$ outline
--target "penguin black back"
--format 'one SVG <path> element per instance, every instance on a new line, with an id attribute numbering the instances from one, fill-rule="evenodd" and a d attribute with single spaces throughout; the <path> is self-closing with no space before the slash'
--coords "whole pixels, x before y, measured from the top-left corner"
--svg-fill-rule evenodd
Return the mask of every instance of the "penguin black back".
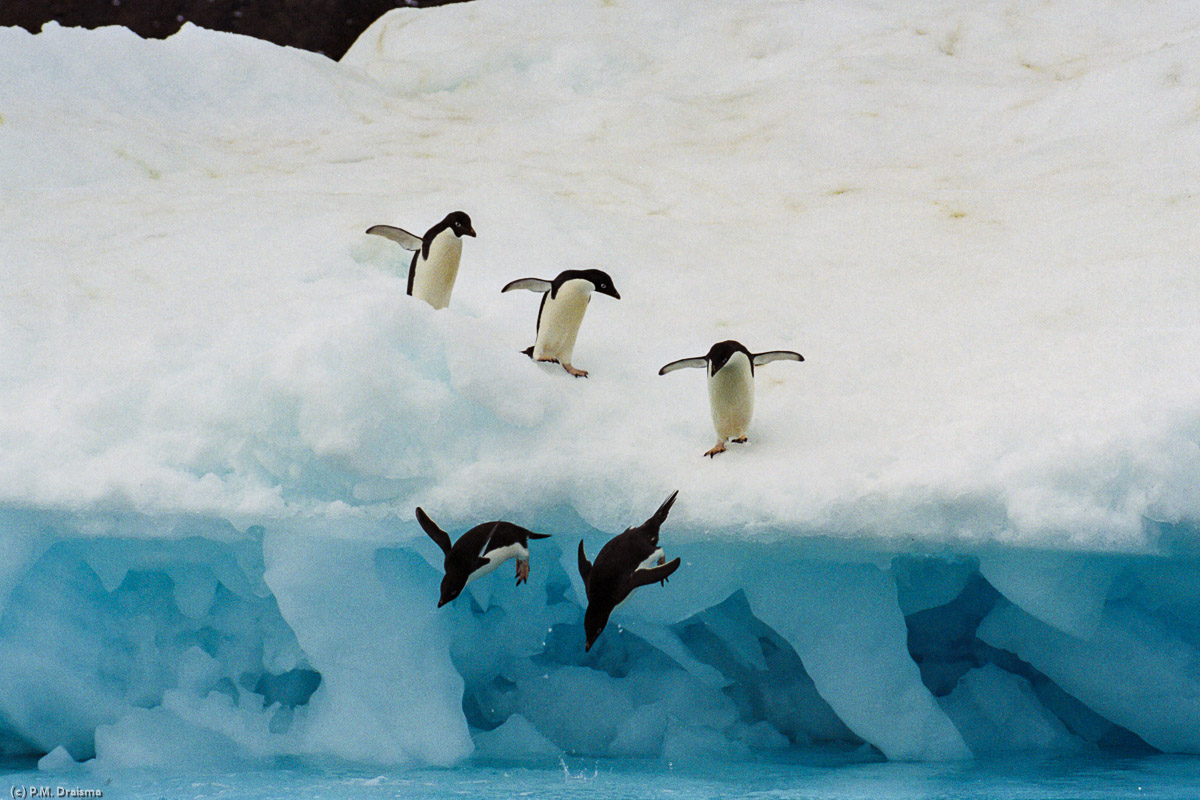
<path id="1" fill-rule="evenodd" d="M 518 558 L 518 585 L 528 577 L 527 565 L 522 575 L 521 552 L 527 557 L 528 540 L 550 538 L 549 534 L 539 534 L 505 521 L 491 521 L 471 528 L 452 544 L 449 535 L 430 519 L 419 506 L 415 514 L 422 528 L 444 553 L 444 575 L 441 585 L 440 607 L 456 599 L 468 582 L 479 575 L 481 570 L 489 571 L 505 560 L 514 556 Z"/>
<path id="2" fill-rule="evenodd" d="M 641 525 L 629 528 L 606 543 L 598 553 L 594 564 L 587 560 L 582 540 L 578 549 L 578 567 L 585 586 L 588 602 L 584 622 L 586 640 L 585 649 L 589 650 L 606 625 L 612 611 L 638 587 L 664 581 L 680 566 L 680 558 L 667 563 L 659 548 L 659 532 L 678 494 L 677 490 L 672 493 L 653 515 Z M 656 554 L 660 555 L 658 566 L 648 567 L 645 563 Z"/>

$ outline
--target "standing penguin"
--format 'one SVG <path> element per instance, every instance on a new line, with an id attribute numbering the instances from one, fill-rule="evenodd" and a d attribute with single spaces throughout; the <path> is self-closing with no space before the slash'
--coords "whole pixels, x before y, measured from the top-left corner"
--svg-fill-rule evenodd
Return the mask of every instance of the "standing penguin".
<path id="1" fill-rule="evenodd" d="M 796 352 L 781 350 L 753 354 L 742 344 L 732 339 L 714 344 L 706 356 L 683 359 L 664 365 L 657 374 L 664 375 L 677 369 L 693 367 L 707 367 L 709 377 L 707 381 L 712 419 L 719 439 L 715 446 L 703 455 L 710 457 L 725 451 L 725 440 L 741 443 L 747 442 L 747 433 L 753 412 L 754 400 L 754 367 L 778 360 L 804 361 L 803 356 Z"/>
<path id="2" fill-rule="evenodd" d="M 496 521 L 479 525 L 467 531 L 452 545 L 449 535 L 433 522 L 421 508 L 416 507 L 416 517 L 422 528 L 445 554 L 444 565 L 445 574 L 441 584 L 439 608 L 457 598 L 468 582 L 490 573 L 510 558 L 516 558 L 516 577 L 518 585 L 527 581 L 529 573 L 528 540 L 550 538 L 547 534 L 535 533 L 505 521 Z"/>
<path id="3" fill-rule="evenodd" d="M 664 552 L 659 546 L 659 531 L 678 495 L 675 490 L 646 522 L 637 527 L 629 528 L 606 543 L 598 553 L 594 564 L 588 561 L 582 540 L 578 549 L 578 567 L 585 586 L 588 603 L 583 620 L 586 637 L 585 651 L 589 651 L 606 625 L 613 610 L 628 598 L 633 589 L 657 582 L 665 582 L 680 565 L 679 557 L 667 563 Z"/>
<path id="4" fill-rule="evenodd" d="M 394 226 L 376 225 L 368 229 L 366 233 L 386 237 L 414 253 L 408 272 L 407 294 L 423 300 L 436 309 L 447 308 L 457 275 L 461 257 L 463 236 L 476 236 L 469 217 L 465 212 L 457 211 L 449 214 L 420 237 Z"/>
<path id="5" fill-rule="evenodd" d="M 519 279 L 511 282 L 502 289 L 502 293 L 519 289 L 543 293 L 538 315 L 535 344 L 523 352 L 536 361 L 559 363 L 570 375 L 587 378 L 588 372 L 571 366 L 573 350 L 580 325 L 593 291 L 620 299 L 610 276 L 601 270 L 564 270 L 552 281 L 534 278 Z"/>

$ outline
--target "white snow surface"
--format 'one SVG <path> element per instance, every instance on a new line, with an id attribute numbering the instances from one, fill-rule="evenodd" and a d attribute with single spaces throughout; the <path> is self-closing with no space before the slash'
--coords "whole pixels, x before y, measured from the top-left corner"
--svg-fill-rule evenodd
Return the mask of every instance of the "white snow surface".
<path id="1" fill-rule="evenodd" d="M 464 521 L 492 514 L 536 518 L 543 509 L 567 505 L 600 530 L 617 530 L 668 491 L 681 488 L 679 537 L 781 537 L 814 533 L 942 542 L 1006 541 L 1088 549 L 1153 549 L 1144 521 L 1200 518 L 1200 390 L 1195 247 L 1200 21 L 1192 9 L 1149 3 L 917 3 L 891 9 L 858 2 L 599 4 L 487 2 L 427 11 L 399 10 L 378 21 L 337 65 L 312 54 L 189 26 L 166 41 L 143 41 L 124 29 L 3 31 L 0 91 L 4 264 L 0 495 L 10 505 L 214 514 L 236 520 L 409 518 L 413 504 Z M 795 348 L 808 360 L 763 367 L 750 443 L 711 462 L 699 458 L 712 438 L 700 374 L 655 375 L 658 366 L 733 337 L 754 349 Z M 594 298 L 580 334 L 577 360 L 593 374 L 586 382 L 527 362 L 538 298 L 498 293 L 507 280 L 590 266 L 610 272 L 624 299 Z M 476 221 L 450 310 L 441 315 L 403 297 L 408 256 L 363 230 L 381 221 L 422 231 L 458 207 Z"/>
<path id="2" fill-rule="evenodd" d="M 705 758 L 826 740 L 870 744 L 892 759 L 952 758 L 1015 749 L 1081 750 L 1080 722 L 1170 751 L 1197 752 L 1193 665 L 1200 662 L 1200 548 L 1200 272 L 1195 268 L 1200 187 L 1200 14 L 1187 3 L 1002 0 L 663 2 L 480 0 L 430 10 L 396 9 L 370 27 L 341 61 L 188 25 L 165 41 L 146 41 L 123 29 L 0 29 L 0 626 L 0 749 L 128 767 L 282 754 L 328 754 L 367 762 L 454 764 L 469 756 L 570 753 Z M 584 659 L 574 552 L 643 521 L 673 489 L 681 490 L 661 542 L 685 562 L 666 587 L 645 587 L 611 620 L 604 648 Z M 435 614 L 441 556 L 412 518 L 418 504 L 454 536 L 484 520 L 505 519 L 555 537 L 531 543 L 531 583 L 516 590 L 506 570 L 476 582 L 454 605 Z M 807 361 L 760 367 L 749 443 L 705 460 L 713 435 L 701 373 L 656 370 L 732 337 L 754 350 L 797 349 Z M 623 299 L 593 295 L 574 353 L 586 381 L 519 354 L 533 342 L 537 296 L 499 293 L 507 281 L 591 267 L 610 273 Z M 474 220 L 450 308 L 438 312 L 405 295 L 408 253 L 364 229 L 383 222 L 419 233 L 459 208 Z M 905 628 L 924 613 L 947 625 L 938 676 L 968 674 L 952 693 L 935 696 L 928 662 L 915 671 Z M 1032 664 L 1002 675 L 1003 658 L 960 668 L 952 625 L 987 615 L 987 642 Z M 981 575 L 1000 595 L 973 618 L 971 580 Z"/>

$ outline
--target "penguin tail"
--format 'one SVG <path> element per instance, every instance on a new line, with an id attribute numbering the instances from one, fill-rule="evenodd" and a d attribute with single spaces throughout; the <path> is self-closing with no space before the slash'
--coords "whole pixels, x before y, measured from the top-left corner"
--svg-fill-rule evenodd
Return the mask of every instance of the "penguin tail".
<path id="1" fill-rule="evenodd" d="M 674 502 L 678 494 L 678 490 L 675 490 L 664 502 L 654 514 L 648 522 L 652 523 L 659 527 L 665 521 Z"/>
<path id="2" fill-rule="evenodd" d="M 521 351 L 523 354 L 532 359 L 533 357 L 534 346 L 531 346 Z"/>
<path id="3" fill-rule="evenodd" d="M 580 575 L 585 585 L 586 590 L 588 579 L 592 568 L 592 564 L 586 556 L 583 541 L 580 540 L 577 553 L 578 567 Z"/>
<path id="4" fill-rule="evenodd" d="M 452 545 L 449 535 L 430 519 L 421 507 L 417 507 L 415 512 L 419 524 L 426 533 L 439 547 L 445 554 L 449 555 Z"/>

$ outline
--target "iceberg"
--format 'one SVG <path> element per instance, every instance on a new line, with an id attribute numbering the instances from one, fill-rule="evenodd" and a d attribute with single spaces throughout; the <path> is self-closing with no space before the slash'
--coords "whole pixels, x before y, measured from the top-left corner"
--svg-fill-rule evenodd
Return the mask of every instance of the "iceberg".
<path id="1" fill-rule="evenodd" d="M 340 61 L 192 26 L 161 42 L 116 29 L 0 29 L 0 624 L 0 756 L 38 759 L 46 771 L 229 765 L 286 757 L 384 766 L 642 757 L 684 763 L 743 761 L 823 748 L 897 761 L 956 761 L 1000 753 L 1200 753 L 1200 384 L 1190 377 L 1200 354 L 1193 255 L 1200 22 L 1188 8 L 1145 3 L 943 4 L 658 2 L 643 9 L 589 0 L 568 15 L 549 0 L 494 0 L 385 14 Z M 785 380 L 759 375 L 751 440 L 711 460 L 698 456 L 711 438 L 704 390 L 656 378 L 658 365 L 734 336 L 752 349 L 796 348 L 807 362 Z M 577 543 L 591 553 L 679 489 L 659 543 L 683 564 L 666 585 L 639 588 L 585 653 Z M 536 314 L 499 295 L 510 279 L 602 268 L 621 285 L 622 300 L 587 318 L 576 348 L 592 375 L 580 381 L 524 357 Z M 453 535 L 496 518 L 542 532 L 525 586 L 500 569 L 437 609 L 441 556 L 412 515 L 419 504 Z M 449 308 L 437 311 L 406 296 L 406 263 L 364 228 L 383 221 L 427 225 L 462 207 L 475 222 Z"/>

